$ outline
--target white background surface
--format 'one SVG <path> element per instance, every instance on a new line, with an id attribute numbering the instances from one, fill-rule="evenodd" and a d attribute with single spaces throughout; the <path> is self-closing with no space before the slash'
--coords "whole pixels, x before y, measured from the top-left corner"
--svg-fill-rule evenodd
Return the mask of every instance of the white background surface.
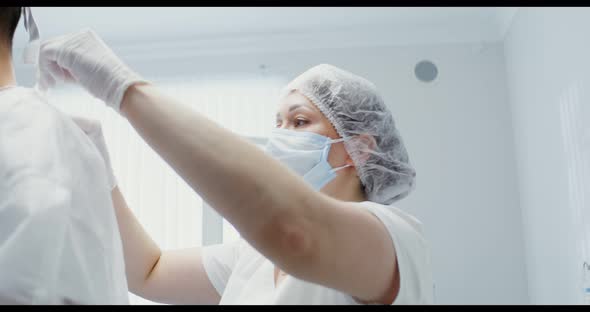
<path id="1" fill-rule="evenodd" d="M 516 15 L 505 42 L 505 52 L 514 120 L 521 206 L 523 214 L 529 291 L 532 302 L 542 304 L 558 304 L 581 303 L 581 283 L 584 245 L 586 249 L 586 261 L 590 262 L 589 246 L 590 242 L 590 167 L 590 83 L 590 38 L 587 33 L 590 28 L 590 8 L 523 8 Z M 580 222 L 585 218 L 586 242 L 581 240 L 584 228 L 580 228 Z"/>

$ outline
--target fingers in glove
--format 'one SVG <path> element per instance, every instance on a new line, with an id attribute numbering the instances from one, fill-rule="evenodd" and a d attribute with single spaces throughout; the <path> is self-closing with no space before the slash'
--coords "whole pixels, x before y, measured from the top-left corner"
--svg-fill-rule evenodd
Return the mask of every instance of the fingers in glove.
<path id="1" fill-rule="evenodd" d="M 55 62 L 50 62 L 48 63 L 47 63 L 45 68 L 46 72 L 48 72 L 56 82 L 60 81 L 65 82 L 75 82 L 75 80 L 69 71 L 61 67 Z"/>

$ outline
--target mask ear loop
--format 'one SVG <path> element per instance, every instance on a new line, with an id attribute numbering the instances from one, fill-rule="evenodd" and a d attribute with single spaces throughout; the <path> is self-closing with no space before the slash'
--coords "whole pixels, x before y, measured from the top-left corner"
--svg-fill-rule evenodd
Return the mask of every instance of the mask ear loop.
<path id="1" fill-rule="evenodd" d="M 39 39 L 40 37 L 37 25 L 32 15 L 30 7 L 22 7 L 22 13 L 24 20 L 24 24 L 25 28 L 29 35 L 29 41 L 25 47 L 23 54 L 23 63 L 28 64 L 36 65 L 38 61 L 40 45 Z"/>
<path id="2" fill-rule="evenodd" d="M 336 172 L 345 168 L 350 167 L 353 165 L 347 164 L 336 168 L 334 168 L 332 170 L 332 172 Z"/>
<path id="3" fill-rule="evenodd" d="M 335 139 L 330 141 L 329 143 L 331 144 L 343 142 L 349 139 L 350 138 L 338 138 L 340 139 Z"/>
<path id="4" fill-rule="evenodd" d="M 343 142 L 349 139 L 350 137 L 346 138 L 341 138 L 332 140 L 329 142 L 331 147 L 332 144 Z M 336 168 L 334 168 L 332 170 L 332 172 L 336 172 L 345 168 L 350 167 L 353 165 L 347 164 Z"/>

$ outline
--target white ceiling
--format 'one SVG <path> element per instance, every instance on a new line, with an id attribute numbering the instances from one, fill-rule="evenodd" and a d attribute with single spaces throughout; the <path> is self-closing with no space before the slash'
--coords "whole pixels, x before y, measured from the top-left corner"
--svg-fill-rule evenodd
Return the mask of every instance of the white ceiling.
<path id="1" fill-rule="evenodd" d="M 406 41 L 415 43 L 444 42 L 500 41 L 516 8 L 476 7 L 301 7 L 296 8 L 282 7 L 34 7 L 32 11 L 40 30 L 41 36 L 45 38 L 89 27 L 95 30 L 108 42 L 140 42 L 162 40 L 178 40 L 241 36 L 254 34 L 275 35 L 297 33 L 316 33 L 340 31 L 377 33 L 403 45 Z M 15 45 L 18 49 L 27 40 L 21 23 L 15 38 Z M 390 33 L 399 35 L 389 37 Z"/>

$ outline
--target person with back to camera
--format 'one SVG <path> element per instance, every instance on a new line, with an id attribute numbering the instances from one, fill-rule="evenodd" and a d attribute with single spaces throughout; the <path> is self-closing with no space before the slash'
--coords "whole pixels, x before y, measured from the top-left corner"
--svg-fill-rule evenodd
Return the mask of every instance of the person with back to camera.
<path id="1" fill-rule="evenodd" d="M 18 85 L 15 76 L 12 51 L 13 38 L 22 14 L 31 22 L 32 14 L 20 7 L 0 7 L 0 305 L 15 304 L 128 304 L 129 300 L 122 243 L 111 195 L 111 190 L 108 186 L 114 178 L 105 168 L 103 158 L 93 143 L 81 128 L 95 129 L 92 122 L 66 115 L 51 105 L 43 95 L 36 90 Z"/>

